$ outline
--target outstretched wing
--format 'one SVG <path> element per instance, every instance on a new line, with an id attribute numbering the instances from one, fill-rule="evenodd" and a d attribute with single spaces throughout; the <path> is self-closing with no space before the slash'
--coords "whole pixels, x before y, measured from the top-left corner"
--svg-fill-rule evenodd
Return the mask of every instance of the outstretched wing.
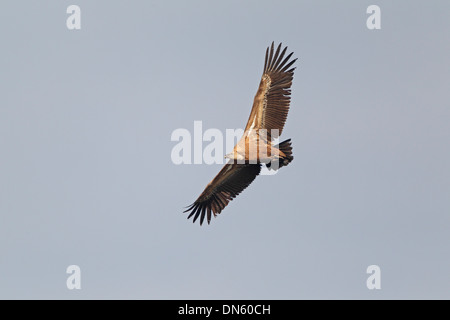
<path id="1" fill-rule="evenodd" d="M 249 119 L 246 126 L 245 131 L 254 130 L 267 129 L 267 135 L 273 139 L 281 135 L 289 111 L 291 88 L 295 67 L 290 68 L 297 59 L 290 60 L 293 53 L 291 53 L 284 58 L 287 48 L 286 46 L 280 53 L 281 47 L 281 42 L 278 47 L 275 53 L 273 41 L 271 47 L 266 50 L 264 69 L 258 90 L 255 96 L 253 105 Z M 278 130 L 278 135 L 275 130 L 271 136 L 271 129 Z"/>
<path id="2" fill-rule="evenodd" d="M 215 216 L 221 212 L 227 205 L 232 200 L 238 195 L 247 187 L 248 187 L 260 172 L 261 168 L 261 164 L 237 164 L 230 160 L 207 186 L 205 189 L 195 202 L 187 208 L 184 212 L 190 212 L 188 219 L 194 216 L 193 223 L 200 217 L 200 226 L 203 222 L 206 215 L 208 224 L 210 223 L 212 212 Z"/>

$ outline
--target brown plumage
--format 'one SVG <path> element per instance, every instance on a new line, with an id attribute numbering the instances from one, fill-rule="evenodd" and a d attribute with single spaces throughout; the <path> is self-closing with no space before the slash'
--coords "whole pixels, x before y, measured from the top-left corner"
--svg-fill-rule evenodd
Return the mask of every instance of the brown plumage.
<path id="1" fill-rule="evenodd" d="M 225 156 L 229 161 L 209 184 L 195 202 L 183 212 L 190 212 L 188 218 L 194 217 L 193 223 L 200 217 L 200 224 L 202 224 L 206 216 L 209 225 L 212 216 L 220 213 L 227 205 L 233 199 L 249 186 L 260 172 L 262 163 L 270 169 L 276 170 L 287 165 L 293 160 L 291 143 L 289 139 L 277 145 L 273 145 L 272 141 L 281 135 L 289 111 L 291 88 L 295 67 L 291 67 L 297 59 L 290 60 L 293 52 L 285 57 L 287 46 L 281 52 L 281 43 L 274 51 L 274 42 L 266 51 L 264 69 L 249 118 L 242 137 L 231 153 Z"/>

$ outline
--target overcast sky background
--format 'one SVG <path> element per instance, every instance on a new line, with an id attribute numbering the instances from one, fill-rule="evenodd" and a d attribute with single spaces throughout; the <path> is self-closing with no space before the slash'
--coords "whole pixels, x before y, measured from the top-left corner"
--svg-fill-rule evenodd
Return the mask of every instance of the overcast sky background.
<path id="1" fill-rule="evenodd" d="M 81 299 L 450 299 L 450 61 L 450 3 L 446 1 L 245 1 L 3 1 L 0 17 L 0 298 Z M 173 165 L 171 133 L 178 128 L 193 130 L 194 120 L 203 120 L 203 129 L 244 128 L 262 72 L 265 49 L 272 41 L 284 43 L 299 58 L 292 88 L 292 103 L 282 139 L 292 138 L 295 160 L 275 176 L 261 176 L 208 225 L 192 224 L 181 211 L 193 202 L 222 165 Z M 66 8 L 73 3 L 81 7 L 81 30 L 71 31 L 66 28 Z M 73 264 L 81 266 L 81 290 L 66 289 L 66 267 Z M 367 267 L 373 263 L 381 267 L 381 290 L 366 289 Z M 373 3 L 381 7 L 381 30 L 368 30 L 366 8 Z"/>

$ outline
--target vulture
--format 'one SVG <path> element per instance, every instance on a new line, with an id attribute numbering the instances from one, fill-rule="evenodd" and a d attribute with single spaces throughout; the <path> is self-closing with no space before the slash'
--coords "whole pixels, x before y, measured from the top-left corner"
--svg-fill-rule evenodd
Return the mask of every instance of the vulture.
<path id="1" fill-rule="evenodd" d="M 187 207 L 188 219 L 193 217 L 193 223 L 199 218 L 201 226 L 206 218 L 209 225 L 212 215 L 217 216 L 228 204 L 232 200 L 251 184 L 260 173 L 262 164 L 270 170 L 276 170 L 287 165 L 293 160 L 291 140 L 289 139 L 275 145 L 273 141 L 281 134 L 287 118 L 290 104 L 291 88 L 295 67 L 291 67 L 297 59 L 291 59 L 293 52 L 285 56 L 287 47 L 282 50 L 281 42 L 275 51 L 273 41 L 271 46 L 267 48 L 263 72 L 248 120 L 242 137 L 235 146 L 232 152 L 226 155 L 228 162 L 207 186 L 194 203 Z"/>

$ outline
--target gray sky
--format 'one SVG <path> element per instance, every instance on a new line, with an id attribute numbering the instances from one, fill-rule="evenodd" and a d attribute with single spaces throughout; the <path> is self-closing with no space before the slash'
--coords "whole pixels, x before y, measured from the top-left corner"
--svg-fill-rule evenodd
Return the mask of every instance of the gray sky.
<path id="1" fill-rule="evenodd" d="M 76 299 L 80 298 L 197 299 L 385 299 L 450 298 L 450 125 L 449 1 L 224 1 L 220 2 L 202 1 L 4 1 L 0 13 L 0 98 L 0 298 Z M 273 41 L 282 42 L 299 58 L 292 88 L 291 110 L 281 139 L 292 138 L 295 160 L 275 176 L 261 176 L 207 226 L 195 225 L 182 214 L 183 207 L 192 203 L 219 170 L 221 165 L 173 165 L 170 155 L 176 143 L 169 140 L 176 128 L 193 129 L 194 120 L 203 120 L 203 128 L 244 128 L 263 68 L 265 48 Z M 81 267 L 81 290 L 66 289 L 66 267 L 73 264 Z M 67 7 L 73 3 L 81 7 L 81 30 L 66 29 Z M 366 8 L 373 3 L 381 7 L 381 30 L 368 30 Z M 381 290 L 368 290 L 366 268 L 373 263 L 381 268 Z"/>

